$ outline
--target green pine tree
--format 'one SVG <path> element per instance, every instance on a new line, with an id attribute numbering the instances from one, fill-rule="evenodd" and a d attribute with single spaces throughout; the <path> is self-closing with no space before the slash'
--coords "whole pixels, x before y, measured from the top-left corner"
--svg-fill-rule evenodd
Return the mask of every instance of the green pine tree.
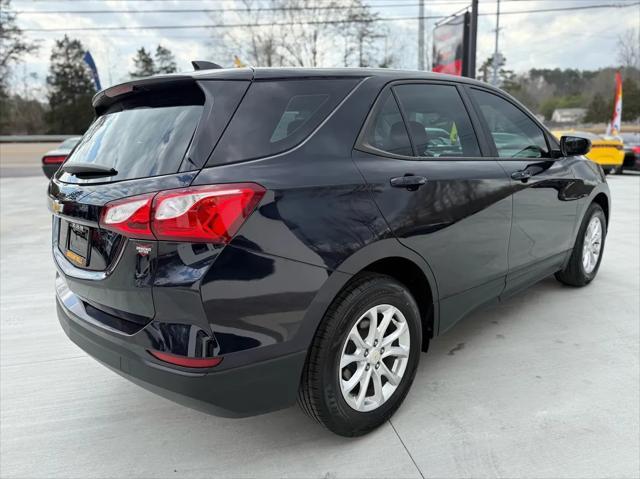
<path id="1" fill-rule="evenodd" d="M 155 67 L 155 73 L 160 74 L 164 74 L 175 73 L 177 70 L 177 65 L 173 53 L 168 49 L 160 45 L 158 45 L 156 49 L 154 57 Z"/>
<path id="2" fill-rule="evenodd" d="M 587 113 L 585 117 L 585 121 L 591 123 L 599 123 L 608 121 L 613 109 L 612 103 L 607 103 L 604 98 L 600 93 L 596 93 L 593 97 L 588 107 Z"/>
<path id="3" fill-rule="evenodd" d="M 83 58 L 85 49 L 79 40 L 71 39 L 65 35 L 64 39 L 56 41 L 51 53 L 49 75 L 47 76 L 49 111 L 47 116 L 50 132 L 57 134 L 83 134 L 91 122 L 94 114 L 91 102 L 95 89 L 91 73 Z"/>
<path id="4" fill-rule="evenodd" d="M 131 77 L 135 79 L 137 78 L 141 78 L 153 75 L 156 73 L 156 69 L 154 60 L 150 53 L 142 46 L 136 53 L 133 59 L 134 65 L 134 71 L 130 72 Z"/>

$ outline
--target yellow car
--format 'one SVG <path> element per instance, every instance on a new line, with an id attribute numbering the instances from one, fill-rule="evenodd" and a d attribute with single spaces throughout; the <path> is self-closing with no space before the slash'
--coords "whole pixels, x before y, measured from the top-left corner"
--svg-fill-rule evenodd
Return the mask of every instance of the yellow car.
<path id="1" fill-rule="evenodd" d="M 591 150 L 586 156 L 591 160 L 600 165 L 606 174 L 618 171 L 623 165 L 625 153 L 622 140 L 614 138 L 607 138 L 587 132 L 577 131 L 554 131 L 553 133 L 559 141 L 561 136 L 574 136 L 586 138 L 590 140 L 592 144 Z"/>

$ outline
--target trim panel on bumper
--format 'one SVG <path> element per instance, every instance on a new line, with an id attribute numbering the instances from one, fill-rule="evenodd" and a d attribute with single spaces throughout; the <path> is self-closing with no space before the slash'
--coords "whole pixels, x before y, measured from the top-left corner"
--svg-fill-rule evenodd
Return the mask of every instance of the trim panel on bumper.
<path id="1" fill-rule="evenodd" d="M 269 412 L 295 404 L 301 371 L 306 357 L 306 350 L 241 367 L 214 372 L 199 372 L 189 373 L 162 366 L 144 358 L 131 349 L 127 348 L 121 337 L 119 341 L 111 341 L 104 336 L 92 331 L 93 326 L 76 317 L 61 304 L 57 298 L 57 311 L 59 320 L 63 329 L 69 338 L 83 350 L 119 374 L 148 390 L 179 403 L 201 411 L 225 417 L 243 417 Z"/>

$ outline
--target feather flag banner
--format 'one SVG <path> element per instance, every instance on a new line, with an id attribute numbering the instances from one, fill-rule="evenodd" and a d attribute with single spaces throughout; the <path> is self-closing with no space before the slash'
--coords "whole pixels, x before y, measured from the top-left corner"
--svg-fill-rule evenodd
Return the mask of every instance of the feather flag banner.
<path id="1" fill-rule="evenodd" d="M 622 103 L 622 78 L 620 72 L 616 72 L 615 80 L 616 86 L 615 86 L 614 109 L 612 118 L 610 122 L 607 127 L 606 134 L 608 136 L 616 136 L 620 133 L 621 127 Z"/>

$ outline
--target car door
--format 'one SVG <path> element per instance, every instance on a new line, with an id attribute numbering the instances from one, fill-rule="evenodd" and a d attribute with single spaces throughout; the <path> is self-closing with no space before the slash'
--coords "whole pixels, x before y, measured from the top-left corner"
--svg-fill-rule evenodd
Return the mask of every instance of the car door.
<path id="1" fill-rule="evenodd" d="M 468 311 L 480 304 L 498 296 L 503 291 L 508 265 L 507 260 L 508 240 L 511 223 L 510 181 L 497 160 L 484 158 L 482 153 L 486 146 L 476 133 L 470 114 L 464 103 L 462 90 L 454 83 L 442 82 L 395 83 L 383 91 L 375 104 L 357 143 L 354 158 L 392 232 L 401 243 L 420 254 L 430 266 L 436 279 L 440 304 L 440 332 L 444 331 Z"/>
<path id="2" fill-rule="evenodd" d="M 577 212 L 577 196 L 571 193 L 576 181 L 569 159 L 560 157 L 551 150 L 558 147 L 537 123 L 522 109 L 509 99 L 498 94 L 481 88 L 469 87 L 468 90 L 489 137 L 493 140 L 494 156 L 510 177 L 513 191 L 513 218 L 509 248 L 509 268 L 506 292 L 514 292 L 560 269 L 573 245 L 573 235 Z"/>

